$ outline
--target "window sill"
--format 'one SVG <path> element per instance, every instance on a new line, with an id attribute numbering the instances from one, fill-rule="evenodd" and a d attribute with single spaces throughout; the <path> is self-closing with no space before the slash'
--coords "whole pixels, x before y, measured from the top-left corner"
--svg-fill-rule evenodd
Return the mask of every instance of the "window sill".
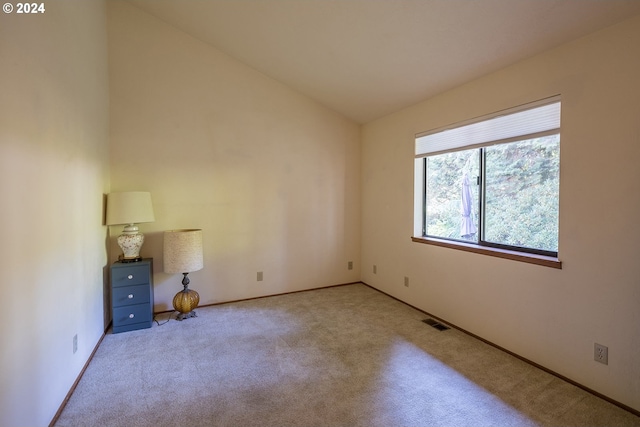
<path id="1" fill-rule="evenodd" d="M 476 245 L 467 243 L 450 241 L 428 237 L 412 237 L 413 242 L 421 243 L 470 252 L 512 260 L 544 266 L 558 269 L 562 269 L 562 263 L 559 259 L 542 255 L 530 254 L 519 252 Z"/>

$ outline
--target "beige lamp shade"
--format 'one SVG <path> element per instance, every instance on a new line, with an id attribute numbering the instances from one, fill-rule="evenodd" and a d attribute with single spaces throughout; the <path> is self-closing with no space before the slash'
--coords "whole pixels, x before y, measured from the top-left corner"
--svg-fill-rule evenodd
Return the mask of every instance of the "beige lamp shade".
<path id="1" fill-rule="evenodd" d="M 164 232 L 163 256 L 164 260 L 163 264 L 165 273 L 185 273 L 197 271 L 203 268 L 203 254 L 202 233 L 202 229 L 181 229 L 179 230 L 169 230 Z"/>
<path id="2" fill-rule="evenodd" d="M 106 225 L 127 224 L 133 224 L 151 222 L 155 221 L 150 192 L 135 192 L 116 192 L 108 194 L 107 199 Z"/>

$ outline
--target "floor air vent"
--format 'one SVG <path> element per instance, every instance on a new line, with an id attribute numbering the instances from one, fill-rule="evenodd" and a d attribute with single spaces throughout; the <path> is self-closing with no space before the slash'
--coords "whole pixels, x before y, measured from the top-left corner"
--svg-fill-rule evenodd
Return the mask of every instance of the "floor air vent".
<path id="1" fill-rule="evenodd" d="M 423 322 L 441 331 L 447 330 L 450 329 L 450 328 L 438 322 L 433 319 L 429 318 L 425 319 L 424 318 Z"/>

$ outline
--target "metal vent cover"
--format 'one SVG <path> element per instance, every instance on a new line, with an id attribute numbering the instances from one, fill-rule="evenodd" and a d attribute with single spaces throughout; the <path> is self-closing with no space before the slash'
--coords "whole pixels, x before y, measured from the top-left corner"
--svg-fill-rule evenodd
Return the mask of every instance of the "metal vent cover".
<path id="1" fill-rule="evenodd" d="M 441 331 L 447 330 L 451 328 L 442 324 L 433 319 L 429 318 L 423 320 L 421 321 Z"/>

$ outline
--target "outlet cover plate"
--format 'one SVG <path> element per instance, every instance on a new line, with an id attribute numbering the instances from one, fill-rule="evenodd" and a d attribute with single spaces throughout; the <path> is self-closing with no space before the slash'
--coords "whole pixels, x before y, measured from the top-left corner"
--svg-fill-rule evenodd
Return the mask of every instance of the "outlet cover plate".
<path id="1" fill-rule="evenodd" d="M 608 365 L 608 347 L 605 346 L 597 343 L 595 343 L 594 346 L 594 360 L 603 364 Z"/>

